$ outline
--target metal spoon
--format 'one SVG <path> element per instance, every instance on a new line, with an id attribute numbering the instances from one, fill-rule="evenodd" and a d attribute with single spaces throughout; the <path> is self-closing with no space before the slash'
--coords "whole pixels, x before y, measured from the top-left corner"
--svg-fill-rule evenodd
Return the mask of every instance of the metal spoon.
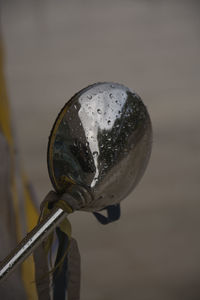
<path id="1" fill-rule="evenodd" d="M 63 108 L 57 118 L 51 132 L 49 140 L 47 156 L 49 175 L 56 192 L 62 196 L 64 192 L 66 201 L 76 209 L 88 211 L 97 211 L 109 205 L 116 204 L 126 197 L 135 187 L 141 178 L 146 168 L 151 153 L 152 137 L 152 130 L 150 118 L 146 108 L 138 95 L 122 85 L 115 83 L 106 83 L 97 83 L 87 87 L 76 94 L 72 98 Z M 33 229 L 11 253 L 2 263 L 0 268 L 0 279 L 7 277 L 12 270 L 19 264 L 25 260 L 33 251 L 68 214 L 60 208 L 54 208 L 48 217 Z"/>

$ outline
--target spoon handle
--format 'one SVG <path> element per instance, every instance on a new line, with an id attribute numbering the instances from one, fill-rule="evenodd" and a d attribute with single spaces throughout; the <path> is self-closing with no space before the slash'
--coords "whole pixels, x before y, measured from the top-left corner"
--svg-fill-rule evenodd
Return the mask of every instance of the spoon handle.
<path id="1" fill-rule="evenodd" d="M 65 211 L 60 208 L 54 208 L 50 214 L 35 227 L 32 231 L 28 233 L 24 239 L 20 242 L 16 248 L 12 250 L 10 254 L 1 262 L 0 269 L 0 280 L 4 279 L 20 264 L 29 256 L 54 229 L 67 215 Z"/>

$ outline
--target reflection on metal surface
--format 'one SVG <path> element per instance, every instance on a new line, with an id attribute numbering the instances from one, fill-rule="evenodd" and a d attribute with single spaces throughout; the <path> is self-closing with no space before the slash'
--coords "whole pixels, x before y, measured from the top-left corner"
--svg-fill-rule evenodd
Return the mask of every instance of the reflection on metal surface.
<path id="1" fill-rule="evenodd" d="M 58 117 L 53 127 L 49 141 L 48 150 L 48 165 L 50 178 L 57 192 L 62 193 L 66 191 L 67 198 L 66 200 L 69 205 L 73 202 L 72 209 L 92 211 L 101 209 L 109 205 L 118 203 L 130 193 L 136 185 L 142 176 L 149 160 L 151 150 L 152 134 L 151 122 L 146 108 L 142 102 L 140 97 L 122 85 L 111 83 L 99 83 L 90 86 L 82 90 L 74 96 L 71 99 L 64 107 Z M 55 208 L 50 215 L 33 229 L 1 264 L 0 273 L 0 279 L 7 276 L 19 264 L 30 254 L 63 219 L 67 215 L 61 208 Z"/>
<path id="2" fill-rule="evenodd" d="M 55 123 L 50 136 L 48 151 L 48 164 L 50 177 L 53 185 L 58 192 L 62 192 L 75 183 L 84 187 L 89 191 L 93 198 L 92 203 L 83 209 L 92 211 L 98 210 L 108 205 L 119 203 L 123 198 L 127 196 L 136 185 L 142 176 L 147 165 L 150 156 L 152 139 L 152 129 L 149 115 L 146 108 L 138 95 L 122 85 L 114 83 L 97 83 L 82 90 L 71 98 L 71 100 L 64 106 Z"/>

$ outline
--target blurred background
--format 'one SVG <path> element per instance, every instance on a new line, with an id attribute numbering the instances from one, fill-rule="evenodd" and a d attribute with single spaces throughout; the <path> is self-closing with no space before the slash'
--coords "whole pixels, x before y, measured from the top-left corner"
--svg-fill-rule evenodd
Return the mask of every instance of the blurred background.
<path id="1" fill-rule="evenodd" d="M 150 162 L 144 177 L 138 187 L 122 204 L 122 216 L 119 222 L 104 226 L 97 223 L 92 214 L 80 212 L 71 216 L 73 235 L 78 241 L 82 258 L 82 300 L 174 300 L 200 300 L 200 240 L 199 236 L 200 218 L 199 188 L 200 166 L 199 112 L 200 108 L 199 94 L 200 74 L 200 38 L 199 34 L 200 18 L 200 8 L 199 1 L 170 0 L 166 1 L 96 0 L 59 1 L 1 0 L 1 25 L 5 54 L 5 71 L 8 92 L 11 104 L 22 164 L 34 186 L 40 202 L 52 187 L 47 173 L 46 156 L 48 137 L 53 123 L 59 111 L 75 92 L 92 83 L 102 81 L 110 81 L 122 83 L 134 90 L 141 96 L 149 111 L 152 120 L 154 132 L 153 150 Z"/>

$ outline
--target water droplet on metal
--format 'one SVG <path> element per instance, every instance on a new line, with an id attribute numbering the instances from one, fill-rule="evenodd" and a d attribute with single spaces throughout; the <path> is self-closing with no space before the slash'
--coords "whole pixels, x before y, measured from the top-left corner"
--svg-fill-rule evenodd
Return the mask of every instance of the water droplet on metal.
<path id="1" fill-rule="evenodd" d="M 53 129 L 49 148 L 51 151 L 49 157 L 49 161 L 53 155 L 54 162 L 49 164 L 51 179 L 55 188 L 60 192 L 66 189 L 59 180 L 60 175 L 63 174 L 68 178 L 70 178 L 78 185 L 89 187 L 93 200 L 87 209 L 92 211 L 100 209 L 108 205 L 118 203 L 127 195 L 126 191 L 132 190 L 140 179 L 147 164 L 151 148 L 151 125 L 149 115 L 142 101 L 136 98 L 128 88 L 122 85 L 109 82 L 111 83 L 98 83 L 84 89 L 78 93 L 68 102 L 66 113 L 63 117 L 62 113 Z M 105 193 L 104 200 L 99 200 L 101 195 Z M 78 109 L 75 111 L 75 104 Z M 132 176 L 129 175 L 132 169 Z M 57 136 L 59 137 L 57 144 Z M 64 120 L 66 124 L 64 127 Z M 58 158 L 55 157 L 59 154 Z"/>

